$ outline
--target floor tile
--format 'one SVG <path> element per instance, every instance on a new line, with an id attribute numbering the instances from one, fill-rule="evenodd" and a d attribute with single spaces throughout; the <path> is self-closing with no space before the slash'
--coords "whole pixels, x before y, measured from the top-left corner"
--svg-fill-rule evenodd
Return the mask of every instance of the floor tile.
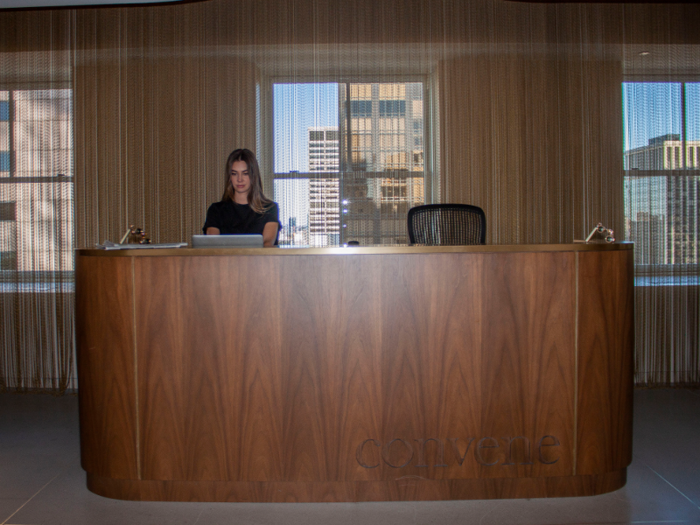
<path id="1" fill-rule="evenodd" d="M 66 470 L 39 493 L 18 512 L 7 525 L 15 524 L 48 525 L 121 525 L 126 524 L 151 525 L 193 525 L 201 512 L 202 504 L 159 502 L 134 502 L 109 499 L 91 493 L 86 487 L 84 471 L 77 464 Z"/>
<path id="2" fill-rule="evenodd" d="M 0 524 L 2 524 L 24 504 L 26 500 L 22 499 L 6 498 L 2 497 L 4 498 L 0 498 Z M 0 494 L 4 494 L 0 487 Z"/>
<path id="3" fill-rule="evenodd" d="M 628 484 L 616 492 L 597 496 L 577 498 L 551 498 L 524 500 L 509 500 L 466 502 L 435 502 L 418 505 L 416 514 L 419 523 L 452 524 L 475 523 L 482 525 L 534 525 L 587 523 L 588 524 L 629 523 L 633 521 L 656 521 L 672 520 L 685 521 L 700 520 L 700 514 L 696 508 L 644 466 L 633 463 L 628 470 Z"/>
<path id="4" fill-rule="evenodd" d="M 307 503 L 285 504 L 210 504 L 203 511 L 197 525 L 241 524 L 268 525 L 284 524 L 289 525 L 323 524 L 342 525 L 360 524 L 365 525 L 403 525 L 415 523 L 415 502 L 388 502 L 386 503 Z"/>
<path id="5" fill-rule="evenodd" d="M 655 390 L 639 390 L 636 395 L 634 449 L 636 457 L 693 501 L 700 508 L 700 449 L 697 445 L 700 441 L 700 397 L 689 390 Z"/>
<path id="6" fill-rule="evenodd" d="M 28 499 L 54 478 L 62 472 L 66 467 L 60 467 L 53 463 L 45 465 L 40 462 L 33 462 L 29 461 L 21 464 L 14 464 L 14 462 L 2 463 L 0 470 L 0 494 L 3 497 L 17 499 Z M 77 461 L 76 457 L 73 461 Z"/>

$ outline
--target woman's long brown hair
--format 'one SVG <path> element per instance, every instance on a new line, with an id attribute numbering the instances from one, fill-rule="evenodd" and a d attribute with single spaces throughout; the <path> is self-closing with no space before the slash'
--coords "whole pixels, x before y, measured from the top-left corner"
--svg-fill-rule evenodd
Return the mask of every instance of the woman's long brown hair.
<path id="1" fill-rule="evenodd" d="M 222 201 L 230 200 L 235 202 L 234 196 L 235 192 L 230 179 L 230 173 L 233 163 L 237 161 L 242 161 L 246 163 L 248 170 L 251 186 L 247 196 L 249 206 L 257 213 L 263 214 L 274 202 L 264 196 L 263 192 L 259 166 L 257 160 L 253 152 L 247 149 L 236 149 L 228 157 L 225 168 L 225 186 Z"/>

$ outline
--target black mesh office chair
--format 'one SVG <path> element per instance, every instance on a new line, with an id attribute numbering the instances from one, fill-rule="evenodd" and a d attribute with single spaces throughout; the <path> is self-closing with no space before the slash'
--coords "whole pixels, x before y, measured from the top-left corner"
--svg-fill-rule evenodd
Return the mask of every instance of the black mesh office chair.
<path id="1" fill-rule="evenodd" d="M 408 213 L 408 229 L 410 244 L 417 244 L 438 246 L 451 245 L 472 245 L 485 244 L 486 222 L 484 211 L 480 207 L 462 204 L 434 204 L 432 205 L 424 205 L 411 208 Z"/>

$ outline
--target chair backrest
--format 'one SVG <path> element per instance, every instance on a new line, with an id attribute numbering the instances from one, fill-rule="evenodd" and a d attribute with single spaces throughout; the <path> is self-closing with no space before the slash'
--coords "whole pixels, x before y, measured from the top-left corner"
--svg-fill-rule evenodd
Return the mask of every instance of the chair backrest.
<path id="1" fill-rule="evenodd" d="M 485 244 L 486 228 L 486 221 L 484 212 L 480 207 L 463 204 L 434 204 L 418 206 L 411 208 L 408 213 L 408 229 L 410 244 L 437 245 L 474 245 Z"/>

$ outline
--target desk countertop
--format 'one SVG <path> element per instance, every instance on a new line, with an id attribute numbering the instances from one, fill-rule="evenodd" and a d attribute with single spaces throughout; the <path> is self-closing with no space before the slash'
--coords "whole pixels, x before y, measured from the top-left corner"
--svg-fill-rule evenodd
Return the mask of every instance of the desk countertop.
<path id="1" fill-rule="evenodd" d="M 269 255 L 274 256 L 343 255 L 423 254 L 452 253 L 553 252 L 611 251 L 622 250 L 631 250 L 635 244 L 630 242 L 602 243 L 588 243 L 579 242 L 570 244 L 532 244 L 504 245 L 499 244 L 468 246 L 413 246 L 401 245 L 354 247 L 300 248 L 220 248 L 216 249 L 208 248 L 149 249 L 117 250 L 91 249 L 77 249 L 77 254 L 83 256 L 152 257 L 157 256 L 224 256 L 229 255 L 250 256 Z"/>

